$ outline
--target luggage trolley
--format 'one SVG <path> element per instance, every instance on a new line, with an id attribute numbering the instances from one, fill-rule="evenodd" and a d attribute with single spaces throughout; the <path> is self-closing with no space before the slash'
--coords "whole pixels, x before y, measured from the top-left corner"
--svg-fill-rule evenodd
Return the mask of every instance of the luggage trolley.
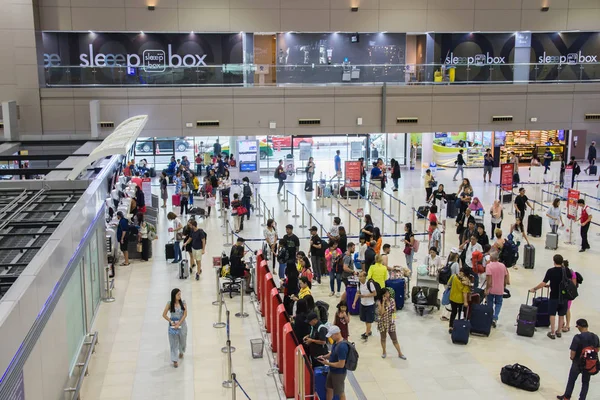
<path id="1" fill-rule="evenodd" d="M 412 288 L 411 298 L 416 312 L 423 317 L 426 308 L 429 308 L 430 314 L 436 308 L 440 311 L 441 303 L 438 297 L 439 293 L 439 284 L 437 275 L 435 276 L 417 274 L 417 285 Z M 422 291 L 427 301 L 425 302 L 419 300 L 420 295 L 418 293 Z"/>

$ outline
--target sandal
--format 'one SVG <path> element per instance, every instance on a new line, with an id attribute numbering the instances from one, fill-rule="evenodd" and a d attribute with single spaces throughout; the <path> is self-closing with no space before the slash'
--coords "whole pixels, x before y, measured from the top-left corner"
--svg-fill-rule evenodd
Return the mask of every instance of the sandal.
<path id="1" fill-rule="evenodd" d="M 129 263 L 121 263 L 120 266 L 128 266 L 131 264 Z"/>
<path id="2" fill-rule="evenodd" d="M 555 334 L 554 334 L 550 332 L 549 331 L 547 335 L 550 339 L 555 340 L 556 337 Z"/>
<path id="3" fill-rule="evenodd" d="M 562 330 L 562 332 L 566 332 L 565 333 L 570 331 L 570 327 L 563 327 Z"/>
<path id="4" fill-rule="evenodd" d="M 561 332 L 559 331 L 557 331 L 555 335 L 557 336 L 555 337 L 561 338 L 562 336 Z"/>

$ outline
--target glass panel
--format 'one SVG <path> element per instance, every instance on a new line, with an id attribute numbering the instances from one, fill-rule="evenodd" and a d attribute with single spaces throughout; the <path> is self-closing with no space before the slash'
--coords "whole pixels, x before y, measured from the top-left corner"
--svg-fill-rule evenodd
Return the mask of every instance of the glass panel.
<path id="1" fill-rule="evenodd" d="M 98 246 L 98 241 L 97 237 L 100 236 L 102 231 L 99 228 L 93 235 L 90 244 L 90 269 L 92 285 L 92 310 L 95 312 L 100 301 L 101 295 L 101 283 L 102 281 L 100 272 L 100 264 Z"/>
<path id="2" fill-rule="evenodd" d="M 90 257 L 90 246 L 88 245 L 84 251 L 83 264 L 84 262 L 84 269 L 85 287 L 84 285 L 85 295 L 86 313 L 88 330 L 90 329 L 93 317 L 93 302 L 92 300 L 93 296 L 92 281 L 92 277 Z"/>
<path id="3" fill-rule="evenodd" d="M 77 266 L 61 298 L 66 309 L 66 323 L 67 327 L 66 331 L 68 347 L 68 355 L 70 362 L 70 368 L 72 369 L 78 357 L 79 350 L 84 339 L 85 332 L 83 300 L 82 270 L 83 266 L 83 260 Z"/>

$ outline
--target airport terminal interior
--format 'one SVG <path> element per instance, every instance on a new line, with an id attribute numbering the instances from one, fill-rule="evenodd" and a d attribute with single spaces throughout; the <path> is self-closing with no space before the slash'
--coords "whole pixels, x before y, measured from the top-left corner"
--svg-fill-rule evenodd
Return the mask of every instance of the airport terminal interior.
<path id="1" fill-rule="evenodd" d="M 0 400 L 150 400 L 154 399 L 343 400 L 599 399 L 600 277 L 596 265 L 600 243 L 600 176 L 595 162 L 600 135 L 600 0 L 135 0 L 0 0 L 0 235 Z"/>

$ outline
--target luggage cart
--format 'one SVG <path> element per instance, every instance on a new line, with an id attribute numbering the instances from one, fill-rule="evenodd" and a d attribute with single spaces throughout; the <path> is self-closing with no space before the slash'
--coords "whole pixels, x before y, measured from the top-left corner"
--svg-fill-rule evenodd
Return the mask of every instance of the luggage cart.
<path id="1" fill-rule="evenodd" d="M 441 303 L 439 299 L 439 284 L 437 276 L 423 275 L 417 275 L 417 283 L 412 290 L 411 297 L 415 310 L 419 315 L 423 316 L 426 309 L 428 308 L 431 314 L 436 307 L 439 311 L 441 307 Z M 423 291 L 427 299 L 427 303 L 419 303 L 416 298 L 419 291 Z"/>

